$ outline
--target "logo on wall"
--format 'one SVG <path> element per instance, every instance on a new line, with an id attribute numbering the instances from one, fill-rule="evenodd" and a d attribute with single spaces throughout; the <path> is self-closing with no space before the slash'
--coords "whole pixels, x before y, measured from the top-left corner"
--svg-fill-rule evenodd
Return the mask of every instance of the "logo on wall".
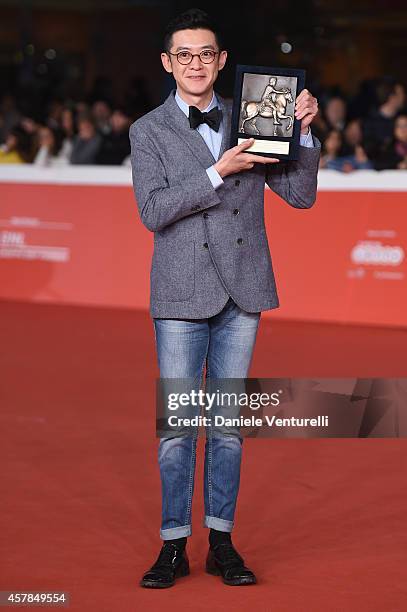
<path id="1" fill-rule="evenodd" d="M 350 256 L 351 261 L 356 267 L 348 270 L 348 277 L 353 278 L 364 278 L 368 276 L 379 279 L 400 280 L 404 279 L 404 272 L 401 266 L 405 260 L 405 249 L 399 244 L 389 244 L 382 240 L 361 240 L 351 249 Z M 392 238 L 396 237 L 396 232 L 390 231 L 377 231 L 371 230 L 366 233 L 371 236 Z"/>
<path id="2" fill-rule="evenodd" d="M 38 244 L 35 235 L 35 230 L 71 230 L 72 224 L 57 222 L 42 221 L 38 218 L 18 217 L 15 216 L 8 219 L 0 220 L 0 227 L 5 227 L 8 229 L 0 230 L 0 259 L 39 260 L 62 263 L 67 263 L 70 259 L 70 248 L 65 246 L 57 245 Z"/>
<path id="3" fill-rule="evenodd" d="M 352 262 L 358 265 L 362 264 L 371 265 L 382 265 L 399 266 L 404 259 L 404 249 L 400 246 L 396 246 L 384 245 L 380 242 L 366 241 L 361 241 L 352 249 L 351 254 Z"/>

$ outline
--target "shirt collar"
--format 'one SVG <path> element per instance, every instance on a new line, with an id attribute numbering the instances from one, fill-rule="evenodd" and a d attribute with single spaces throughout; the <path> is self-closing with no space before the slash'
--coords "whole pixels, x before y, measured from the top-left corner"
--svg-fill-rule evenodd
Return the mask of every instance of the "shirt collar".
<path id="1" fill-rule="evenodd" d="M 184 113 L 187 116 L 189 116 L 189 106 L 179 95 L 177 90 L 175 94 L 175 99 L 177 103 L 180 108 Z M 218 101 L 214 92 L 211 100 L 209 104 L 202 112 L 208 112 L 213 108 L 218 105 Z"/>

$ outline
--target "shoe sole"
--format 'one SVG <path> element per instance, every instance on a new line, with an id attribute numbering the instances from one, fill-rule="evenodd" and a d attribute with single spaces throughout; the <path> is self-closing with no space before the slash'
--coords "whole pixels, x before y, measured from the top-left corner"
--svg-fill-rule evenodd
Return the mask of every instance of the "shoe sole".
<path id="1" fill-rule="evenodd" d="M 139 583 L 141 587 L 148 588 L 152 588 L 159 589 L 168 588 L 174 586 L 175 582 L 175 581 L 171 583 L 166 584 L 154 582 L 155 581 L 143 581 L 143 580 Z"/>
<path id="2" fill-rule="evenodd" d="M 153 581 L 146 580 L 142 580 L 138 583 L 141 587 L 162 589 L 171 587 L 175 585 L 176 579 L 189 575 L 190 573 L 189 566 L 188 568 L 184 568 L 180 570 L 175 574 L 175 578 L 173 582 L 165 584 Z"/>
<path id="3" fill-rule="evenodd" d="M 229 586 L 244 586 L 258 583 L 257 582 L 257 578 L 253 577 L 240 578 L 235 580 L 228 580 L 222 577 L 223 583 Z M 206 573 L 216 576 L 222 576 L 220 571 L 215 567 L 210 567 L 206 566 Z"/>

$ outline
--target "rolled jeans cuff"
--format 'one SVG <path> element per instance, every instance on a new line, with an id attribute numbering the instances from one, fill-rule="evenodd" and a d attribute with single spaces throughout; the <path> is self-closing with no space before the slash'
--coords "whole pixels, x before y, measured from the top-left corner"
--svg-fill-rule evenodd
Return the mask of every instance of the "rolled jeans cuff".
<path id="1" fill-rule="evenodd" d="M 160 535 L 161 539 L 165 540 L 176 539 L 189 536 L 192 534 L 192 530 L 191 525 L 185 525 L 179 527 L 164 529 L 160 529 Z"/>
<path id="2" fill-rule="evenodd" d="M 234 522 L 216 517 L 206 515 L 204 519 L 203 526 L 206 527 L 225 532 L 231 532 L 233 528 Z"/>

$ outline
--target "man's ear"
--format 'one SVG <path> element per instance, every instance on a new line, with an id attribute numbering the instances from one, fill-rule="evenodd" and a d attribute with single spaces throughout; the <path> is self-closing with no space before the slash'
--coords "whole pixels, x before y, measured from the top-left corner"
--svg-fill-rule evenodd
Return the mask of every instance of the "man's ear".
<path id="1" fill-rule="evenodd" d="M 161 59 L 163 66 L 166 71 L 166 72 L 171 73 L 173 72 L 172 68 L 171 61 L 167 53 L 163 52 L 161 54 Z"/>
<path id="2" fill-rule="evenodd" d="M 222 50 L 219 55 L 219 59 L 218 68 L 219 71 L 222 70 L 225 65 L 227 58 L 227 52 L 226 50 Z"/>

